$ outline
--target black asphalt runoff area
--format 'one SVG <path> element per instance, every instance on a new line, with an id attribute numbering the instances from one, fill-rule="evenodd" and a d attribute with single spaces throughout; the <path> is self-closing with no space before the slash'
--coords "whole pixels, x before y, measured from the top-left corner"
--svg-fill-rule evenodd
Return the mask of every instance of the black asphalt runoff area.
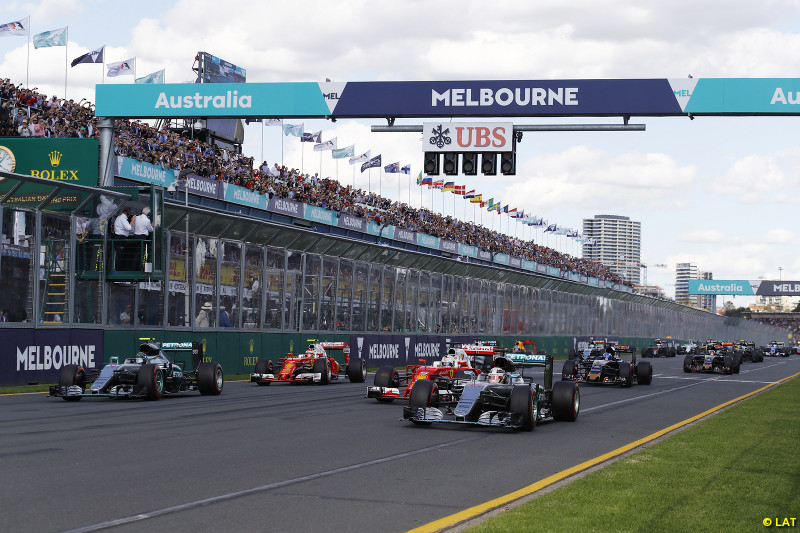
<path id="1" fill-rule="evenodd" d="M 364 398 L 367 383 L 335 382 L 327 386 L 274 384 L 264 388 L 248 382 L 228 382 L 218 398 L 188 393 L 153 402 L 88 399 L 73 403 L 41 394 L 0 396 L 0 464 L 2 468 L 0 531 L 50 532 L 107 530 L 117 532 L 161 531 L 402 532 L 515 491 L 553 474 L 593 458 L 800 371 L 800 357 L 766 358 L 763 363 L 743 363 L 739 375 L 684 374 L 681 357 L 652 359 L 654 371 L 653 385 L 628 388 L 581 385 L 581 413 L 577 421 L 540 423 L 531 433 L 452 425 L 415 426 L 401 420 L 401 403 L 383 404 Z M 541 384 L 542 370 L 528 372 Z M 561 362 L 555 364 L 559 378 Z"/>

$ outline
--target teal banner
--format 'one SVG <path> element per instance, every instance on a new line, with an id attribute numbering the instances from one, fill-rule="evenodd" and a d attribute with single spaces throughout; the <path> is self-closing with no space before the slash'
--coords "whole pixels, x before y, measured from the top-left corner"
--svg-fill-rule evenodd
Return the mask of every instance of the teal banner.
<path id="1" fill-rule="evenodd" d="M 464 256 L 475 258 L 477 258 L 477 247 L 462 244 L 458 244 L 458 254 Z"/>
<path id="2" fill-rule="evenodd" d="M 755 295 L 749 280 L 688 280 L 688 294 L 719 295 Z"/>
<path id="3" fill-rule="evenodd" d="M 499 264 L 504 265 L 508 265 L 509 263 L 509 256 L 506 254 L 499 253 L 495 253 L 493 257 L 493 262 Z"/>
<path id="4" fill-rule="evenodd" d="M 150 183 L 167 187 L 175 182 L 176 176 L 174 170 L 170 168 L 166 168 L 125 157 L 117 157 L 117 175 L 124 178 Z"/>
<path id="5" fill-rule="evenodd" d="M 685 108 L 686 113 L 737 114 L 795 114 L 800 113 L 798 97 L 800 93 L 800 78 L 701 78 L 697 82 Z"/>
<path id="6" fill-rule="evenodd" d="M 196 84 L 192 83 L 178 84 L 96 84 L 96 97 L 95 116 L 116 117 L 176 117 L 199 116 L 213 117 L 298 116 L 325 116 L 331 113 L 318 83 L 308 82 L 291 83 L 218 83 Z"/>
<path id="7" fill-rule="evenodd" d="M 370 221 L 367 225 L 367 233 L 371 235 L 378 236 L 384 238 L 391 239 L 395 238 L 394 237 L 395 226 L 384 226 L 380 224 L 375 223 L 374 221 Z"/>
<path id="8" fill-rule="evenodd" d="M 337 225 L 337 216 L 335 212 L 315 206 L 309 205 L 305 205 L 305 210 L 304 217 L 305 219 L 333 226 Z"/>
<path id="9" fill-rule="evenodd" d="M 266 210 L 268 196 L 252 190 L 239 186 L 226 183 L 224 191 L 224 200 L 230 202 L 250 207 Z"/>
<path id="10" fill-rule="evenodd" d="M 426 247 L 435 249 L 439 249 L 440 239 L 437 237 L 426 235 L 427 234 L 417 233 L 417 241 L 418 245 Z"/>

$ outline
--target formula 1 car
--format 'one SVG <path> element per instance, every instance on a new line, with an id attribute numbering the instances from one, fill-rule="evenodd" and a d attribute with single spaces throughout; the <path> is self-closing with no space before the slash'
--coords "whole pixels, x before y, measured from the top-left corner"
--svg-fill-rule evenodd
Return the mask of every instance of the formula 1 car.
<path id="1" fill-rule="evenodd" d="M 652 365 L 646 361 L 636 362 L 635 348 L 624 346 L 614 346 L 608 343 L 601 354 L 595 349 L 587 349 L 580 358 L 565 361 L 562 368 L 562 381 L 570 381 L 600 384 L 617 384 L 623 387 L 629 387 L 634 383 L 649 385 L 652 381 Z M 623 360 L 620 355 L 628 353 L 632 357 L 630 362 Z"/>
<path id="2" fill-rule="evenodd" d="M 439 361 L 435 361 L 431 364 L 407 365 L 405 371 L 399 371 L 389 365 L 379 367 L 375 375 L 373 386 L 367 387 L 367 398 L 374 398 L 381 403 L 389 403 L 396 399 L 409 399 L 413 384 L 419 379 L 426 380 L 432 380 L 439 376 L 455 380 L 469 379 L 480 374 L 481 370 L 474 366 L 483 363 L 486 358 L 491 362 L 497 348 L 491 344 L 456 344 L 448 348 L 448 353 Z M 521 359 L 526 358 L 528 354 L 514 354 Z"/>
<path id="3" fill-rule="evenodd" d="M 418 425 L 429 425 L 435 422 L 508 428 L 519 431 L 531 431 L 538 422 L 551 418 L 555 420 L 576 421 L 580 406 L 580 394 L 578 384 L 561 381 L 553 383 L 553 357 L 544 355 L 544 385 L 534 384 L 532 378 L 524 377 L 520 369 L 525 366 L 541 365 L 537 363 L 512 363 L 502 356 L 495 358 L 494 364 L 501 365 L 492 368 L 490 372 L 477 375 L 469 379 L 455 379 L 438 376 L 434 379 L 417 379 L 412 387 L 408 405 L 403 408 L 402 420 L 406 420 Z"/>
<path id="4" fill-rule="evenodd" d="M 770 341 L 767 346 L 762 347 L 762 351 L 765 356 L 776 357 L 788 357 L 790 354 L 790 349 L 785 346 L 784 342 L 778 341 Z"/>
<path id="5" fill-rule="evenodd" d="M 351 358 L 349 343 L 345 342 L 321 342 L 315 339 L 309 339 L 310 345 L 303 355 L 294 356 L 290 353 L 284 358 L 279 358 L 278 363 L 282 366 L 276 374 L 271 360 L 264 358 L 259 358 L 256 363 L 254 371 L 250 376 L 250 381 L 262 386 L 269 385 L 274 382 L 305 383 L 316 383 L 324 385 L 345 376 L 353 383 L 363 383 L 366 379 L 366 362 L 360 358 Z M 341 366 L 337 360 L 325 350 L 339 349 L 343 350 L 345 365 Z"/>
<path id="6" fill-rule="evenodd" d="M 738 357 L 718 352 L 712 349 L 708 353 L 692 355 L 686 355 L 683 364 L 683 369 L 685 373 L 700 372 L 705 373 L 738 374 L 740 370 L 740 361 Z"/>
<path id="7" fill-rule="evenodd" d="M 748 360 L 755 363 L 758 362 L 763 362 L 763 352 L 758 348 L 756 348 L 755 343 L 742 340 L 735 344 L 733 349 L 734 355 L 739 357 L 740 361 L 744 361 Z"/>
<path id="8" fill-rule="evenodd" d="M 217 362 L 202 362 L 202 343 L 183 342 L 173 343 L 157 343 L 147 338 L 148 342 L 141 344 L 138 353 L 133 357 L 127 358 L 121 365 L 115 357 L 99 371 L 83 368 L 78 365 L 66 365 L 60 370 L 59 385 L 50 387 L 50 396 L 62 398 L 67 401 L 76 401 L 86 397 L 131 398 L 143 398 L 149 400 L 159 400 L 163 395 L 189 391 L 199 391 L 201 395 L 219 395 L 222 391 L 224 383 L 223 370 Z M 195 370 L 185 370 L 186 362 L 171 360 L 166 354 L 191 351 Z M 87 392 L 86 385 L 92 383 Z"/>
<path id="9" fill-rule="evenodd" d="M 643 347 L 641 351 L 641 357 L 675 357 L 677 353 L 677 348 L 674 346 L 670 346 L 668 341 L 665 341 L 661 339 L 655 339 L 652 345 L 648 347 Z"/>

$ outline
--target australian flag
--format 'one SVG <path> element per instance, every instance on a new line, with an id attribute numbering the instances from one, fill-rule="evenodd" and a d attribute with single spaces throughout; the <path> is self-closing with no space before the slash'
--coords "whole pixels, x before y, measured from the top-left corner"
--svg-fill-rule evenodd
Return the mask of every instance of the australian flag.
<path id="1" fill-rule="evenodd" d="M 558 228 L 556 224 L 550 224 L 545 230 L 545 232 L 554 232 L 558 230 Z"/>
<path id="2" fill-rule="evenodd" d="M 362 174 L 366 170 L 370 168 L 377 167 L 381 167 L 381 154 L 379 154 L 363 164 L 362 163 L 361 170 Z"/>
<path id="3" fill-rule="evenodd" d="M 389 173 L 400 173 L 399 162 L 396 163 L 393 163 L 388 165 L 384 167 L 384 172 Z"/>

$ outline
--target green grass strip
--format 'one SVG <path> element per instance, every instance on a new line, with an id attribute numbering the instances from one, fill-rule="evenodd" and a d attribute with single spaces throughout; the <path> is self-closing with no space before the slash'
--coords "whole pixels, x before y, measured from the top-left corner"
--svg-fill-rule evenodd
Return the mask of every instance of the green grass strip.
<path id="1" fill-rule="evenodd" d="M 608 531 L 633 532 L 763 531 L 766 518 L 772 525 L 800 528 L 800 430 L 800 379 L 792 379 L 683 430 L 668 438 L 520 506 L 504 511 L 468 531 L 475 533 L 543 531 L 597 532 Z"/>

